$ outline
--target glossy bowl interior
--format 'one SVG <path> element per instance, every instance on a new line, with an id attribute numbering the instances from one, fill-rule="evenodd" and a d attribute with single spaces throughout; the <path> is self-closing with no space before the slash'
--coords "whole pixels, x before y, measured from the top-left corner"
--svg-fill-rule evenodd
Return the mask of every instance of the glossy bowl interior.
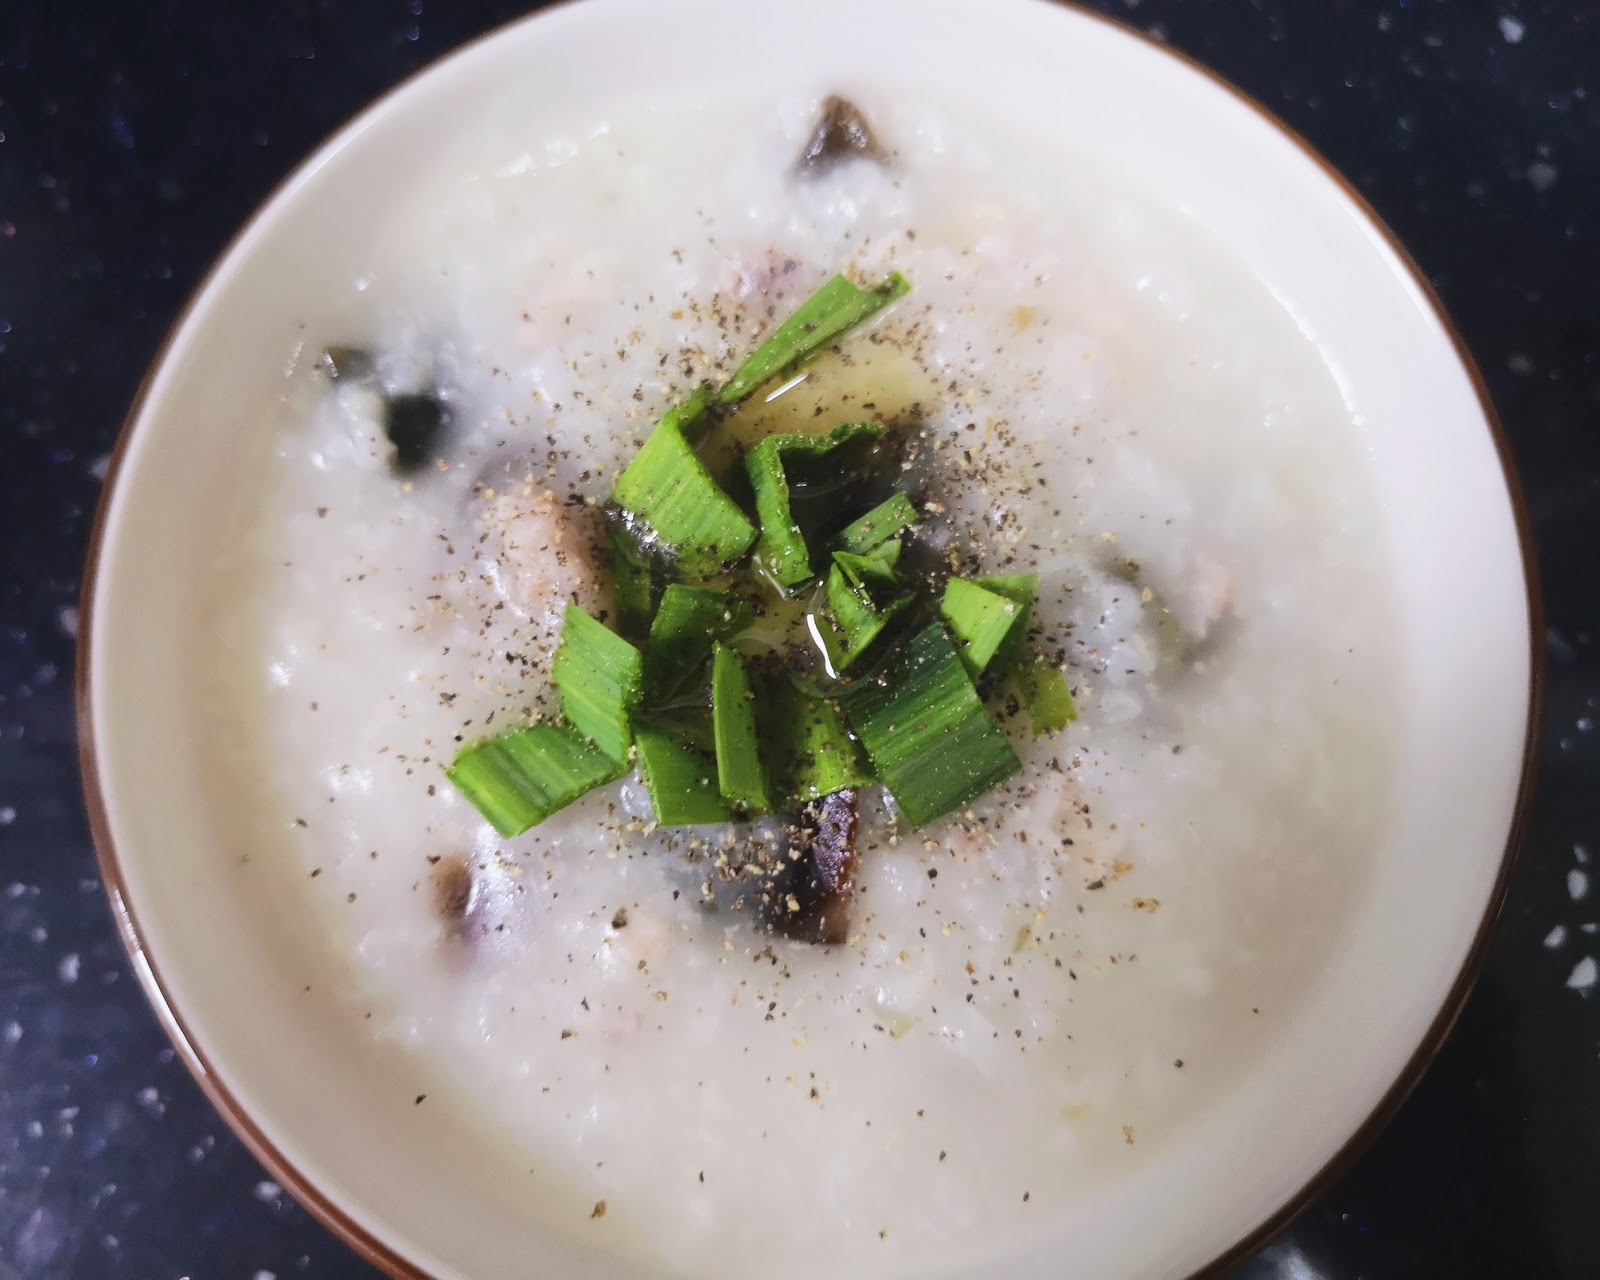
<path id="1" fill-rule="evenodd" d="M 1068 1255 L 1075 1275 L 1148 1279 L 1196 1272 L 1271 1223 L 1412 1078 L 1465 994 L 1464 970 L 1492 920 L 1517 833 L 1535 713 L 1530 638 L 1534 600 L 1509 477 L 1480 386 L 1416 272 L 1337 178 L 1288 133 L 1212 78 L 1103 20 L 1035 0 L 816 0 L 804 10 L 721 0 L 584 0 L 509 28 L 444 62 L 376 105 L 308 162 L 251 223 L 199 293 L 143 391 L 119 450 L 89 566 L 80 690 L 86 784 L 107 881 L 145 986 L 220 1108 L 289 1186 L 361 1249 L 399 1273 L 447 1276 L 621 1274 L 624 1264 L 540 1227 L 529 1202 L 541 1193 L 529 1171 L 498 1162 L 450 1110 L 409 1105 L 426 1081 L 405 1053 L 356 1037 L 310 979 L 332 959 L 263 905 L 230 845 L 228 805 L 206 787 L 192 659 L 208 635 L 200 564 L 214 552 L 244 433 L 261 432 L 282 392 L 280 356 L 414 158 L 462 131 L 513 80 L 551 108 L 604 110 L 620 96 L 683 91 L 684 68 L 751 97 L 821 82 L 922 86 L 1017 123 L 1049 121 L 1079 147 L 1162 192 L 1252 267 L 1319 344 L 1355 408 L 1395 559 L 1402 623 L 1389 642 L 1407 690 L 1395 829 L 1343 942 L 1297 1008 L 1280 1012 L 1275 1044 L 1224 1104 L 1194 1124 L 1164 1157 L 1061 1220 L 1058 1241 L 1009 1265 L 1016 1277 L 1056 1275 Z"/>

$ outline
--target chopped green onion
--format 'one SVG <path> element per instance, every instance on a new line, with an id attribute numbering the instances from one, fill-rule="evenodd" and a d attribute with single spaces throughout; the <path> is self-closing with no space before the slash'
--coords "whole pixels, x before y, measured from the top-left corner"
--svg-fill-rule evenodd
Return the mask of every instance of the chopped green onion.
<path id="1" fill-rule="evenodd" d="M 626 765 L 599 749 L 573 727 L 538 723 L 463 747 L 445 774 L 502 837 L 513 837 L 536 825 L 595 787 L 615 780 L 626 771 Z"/>
<path id="2" fill-rule="evenodd" d="M 850 732 L 835 704 L 813 695 L 782 678 L 771 691 L 772 714 L 769 726 L 774 747 L 774 772 L 783 804 L 796 804 L 815 800 L 844 789 L 869 786 L 877 779 L 858 741 Z"/>
<path id="3" fill-rule="evenodd" d="M 840 274 L 827 281 L 739 366 L 717 397 L 723 406 L 732 406 L 747 398 L 760 386 L 796 364 L 909 291 L 910 283 L 896 270 L 877 286 L 864 290 Z"/>
<path id="4" fill-rule="evenodd" d="M 645 661 L 645 683 L 652 706 L 663 704 L 677 696 L 710 656 L 715 642 L 729 639 L 750 627 L 754 613 L 749 599 L 739 594 L 670 583 L 663 593 L 650 632 Z"/>
<path id="5" fill-rule="evenodd" d="M 758 744 L 754 696 L 743 662 L 737 653 L 719 643 L 714 648 L 712 683 L 712 712 L 718 781 L 722 797 L 738 810 L 749 813 L 763 813 L 772 807 Z"/>
<path id="6" fill-rule="evenodd" d="M 635 738 L 640 768 L 660 825 L 673 826 L 726 822 L 731 817 L 718 792 L 716 763 L 704 752 L 689 733 L 667 727 L 654 726 L 638 728 Z"/>
<path id="7" fill-rule="evenodd" d="M 899 538 L 893 538 L 880 543 L 869 552 L 863 553 L 866 559 L 874 563 L 891 574 L 898 564 L 903 548 L 903 541 Z M 841 552 L 836 554 L 850 555 L 855 553 Z"/>
<path id="8" fill-rule="evenodd" d="M 1022 702 L 1029 712 L 1033 737 L 1037 737 L 1058 731 L 1078 717 L 1068 684 L 1061 669 L 1047 662 L 1039 662 L 1018 669 L 1013 676 Z"/>
<path id="9" fill-rule="evenodd" d="M 825 434 L 779 434 L 765 437 L 745 457 L 746 470 L 750 478 L 761 528 L 755 554 L 762 569 L 785 592 L 811 579 L 813 574 L 805 538 L 793 516 L 787 459 L 817 461 L 843 446 L 859 441 L 876 441 L 885 431 L 880 423 L 844 423 Z"/>
<path id="10" fill-rule="evenodd" d="M 1038 573 L 1032 572 L 1026 574 L 977 576 L 971 580 L 981 587 L 1006 597 L 1019 607 L 1020 616 L 990 662 L 988 670 L 993 674 L 1003 675 L 1013 669 L 1026 639 L 1029 620 L 1038 585 Z"/>
<path id="11" fill-rule="evenodd" d="M 985 589 L 1001 595 L 1021 606 L 1031 606 L 1037 591 L 1038 575 L 1035 571 L 1026 574 L 1004 575 L 984 575 L 969 579 Z"/>
<path id="12" fill-rule="evenodd" d="M 916 634 L 896 653 L 883 674 L 858 684 L 846 707 L 851 721 L 882 779 L 910 823 L 918 828 L 964 806 L 1018 771 L 1021 764 L 1006 737 L 980 701 L 955 646 L 941 623 L 935 621 Z"/>
<path id="13" fill-rule="evenodd" d="M 562 699 L 563 712 L 574 727 L 614 760 L 625 761 L 631 740 L 630 716 L 641 697 L 643 658 L 637 649 L 575 605 L 568 605 L 564 618 L 561 641 L 552 663 L 551 679 Z"/>
<path id="14" fill-rule="evenodd" d="M 612 572 L 613 594 L 618 613 L 618 631 L 627 638 L 642 640 L 649 630 L 656 596 L 656 577 L 648 565 L 639 563 L 628 555 L 621 544 L 621 538 L 614 532 L 611 540 L 609 561 Z"/>
<path id="15" fill-rule="evenodd" d="M 873 600 L 883 599 L 884 594 L 898 592 L 899 584 L 894 572 L 901 550 L 900 540 L 894 539 L 881 544 L 869 554 L 834 552 L 833 560 L 851 586 Z"/>
<path id="16" fill-rule="evenodd" d="M 755 528 L 733 500 L 718 486 L 690 444 L 685 432 L 702 422 L 710 409 L 711 394 L 703 384 L 683 403 L 674 407 L 662 418 L 614 486 L 611 498 L 622 510 L 629 537 L 647 554 L 665 559 L 683 578 L 702 579 L 726 571 L 744 554 L 755 537 Z"/>
<path id="17" fill-rule="evenodd" d="M 970 676 L 975 679 L 987 670 L 1004 648 L 1011 644 L 1019 644 L 1026 629 L 1036 575 L 1021 575 L 1014 578 L 950 579 L 946 585 L 940 611 L 958 641 L 961 658 Z"/>
<path id="18" fill-rule="evenodd" d="M 875 642 L 888 624 L 905 612 L 914 601 L 908 593 L 892 594 L 898 587 L 891 570 L 880 558 L 854 555 L 836 552 L 827 580 L 825 592 L 832 628 L 821 636 L 827 647 L 829 663 L 835 675 L 843 672 Z M 898 548 L 898 542 L 889 542 L 882 546 Z"/>
<path id="19" fill-rule="evenodd" d="M 888 499 L 843 529 L 836 537 L 833 544 L 837 550 L 859 554 L 868 554 L 917 521 L 919 517 L 911 501 L 902 493 L 896 492 Z"/>

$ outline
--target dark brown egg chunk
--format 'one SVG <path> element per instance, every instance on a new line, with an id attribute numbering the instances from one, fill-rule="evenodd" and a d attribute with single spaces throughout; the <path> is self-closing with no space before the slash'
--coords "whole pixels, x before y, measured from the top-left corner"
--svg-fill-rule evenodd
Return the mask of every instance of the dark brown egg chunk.
<path id="1" fill-rule="evenodd" d="M 461 941 L 468 937 L 475 906 L 474 877 L 470 864 L 464 856 L 454 854 L 443 857 L 434 867 L 431 877 L 431 885 L 434 907 L 451 941 Z"/>
<path id="2" fill-rule="evenodd" d="M 845 161 L 861 158 L 883 165 L 890 164 L 890 154 L 877 139 L 864 113 L 848 100 L 836 95 L 823 100 L 817 124 L 798 158 L 796 170 L 801 177 L 814 177 L 826 174 Z"/>
<path id="3" fill-rule="evenodd" d="M 859 824 L 857 792 L 848 788 L 804 805 L 791 829 L 790 856 L 775 870 L 767 899 L 766 918 L 773 931 L 795 940 L 828 945 L 843 944 L 848 935 L 850 897 L 857 865 L 856 841 Z"/>
<path id="4" fill-rule="evenodd" d="M 394 468 L 397 473 L 408 474 L 419 470 L 431 461 L 449 420 L 448 414 L 442 400 L 435 393 L 421 391 L 396 394 L 385 398 L 385 433 L 395 447 Z"/>

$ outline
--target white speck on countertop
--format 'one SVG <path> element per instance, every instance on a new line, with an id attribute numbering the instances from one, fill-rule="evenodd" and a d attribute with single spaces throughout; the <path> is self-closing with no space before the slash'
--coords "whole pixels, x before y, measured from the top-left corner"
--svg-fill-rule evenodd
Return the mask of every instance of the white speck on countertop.
<path id="1" fill-rule="evenodd" d="M 283 1194 L 282 1186 L 271 1180 L 262 1180 L 256 1184 L 253 1194 L 258 1201 L 267 1202 L 273 1202 L 279 1200 Z"/>
<path id="2" fill-rule="evenodd" d="M 1519 44 L 1525 35 L 1526 28 L 1523 22 L 1514 17 L 1508 15 L 1499 17 L 1498 23 L 1499 29 L 1505 41 L 1509 44 Z"/>
<path id="3" fill-rule="evenodd" d="M 73 984 L 78 980 L 80 965 L 80 956 L 74 951 L 63 957 L 58 964 L 57 969 L 59 980 L 64 984 Z"/>
<path id="4" fill-rule="evenodd" d="M 1589 880 L 1587 875 L 1584 871 L 1577 869 L 1568 871 L 1567 880 L 1567 886 L 1569 895 L 1573 901 L 1581 901 L 1587 897 L 1589 886 Z"/>
<path id="5" fill-rule="evenodd" d="M 16 1044 L 22 1038 L 24 1031 L 19 1022 L 11 1020 L 5 1024 L 3 1032 L 4 1043 L 8 1046 Z"/>
<path id="6" fill-rule="evenodd" d="M 29 1121 L 25 1127 L 25 1133 L 28 1138 L 35 1139 L 42 1137 L 43 1133 L 43 1125 L 39 1120 L 35 1119 Z"/>
<path id="7" fill-rule="evenodd" d="M 68 638 L 76 638 L 78 631 L 78 612 L 75 606 L 68 606 L 59 608 L 57 618 L 60 629 Z"/>
<path id="8" fill-rule="evenodd" d="M 159 1091 L 153 1086 L 146 1086 L 136 1095 L 138 1103 L 143 1107 L 159 1116 L 164 1113 L 165 1108 L 160 1099 Z"/>
<path id="9" fill-rule="evenodd" d="M 27 892 L 27 886 L 19 882 L 11 882 L 6 886 L 5 895 L 7 899 L 14 899 L 19 898 Z"/>
<path id="10" fill-rule="evenodd" d="M 112 456 L 108 453 L 95 460 L 89 467 L 89 474 L 96 479 L 103 481 L 108 471 Z"/>
<path id="11" fill-rule="evenodd" d="M 1546 161 L 1540 160 L 1529 165 L 1526 172 L 1527 179 L 1536 192 L 1546 192 L 1555 184 L 1559 176 L 1559 170 L 1553 165 Z"/>
<path id="12" fill-rule="evenodd" d="M 8 805 L 4 806 L 0 806 L 0 826 L 9 825 L 14 822 L 17 816 L 17 810 L 11 806 Z"/>
<path id="13" fill-rule="evenodd" d="M 1586 846 L 1582 844 L 1575 844 L 1573 847 L 1573 855 L 1576 862 L 1581 866 L 1586 865 L 1589 860 L 1589 852 Z"/>
<path id="14" fill-rule="evenodd" d="M 30 941 L 37 945 L 45 942 L 48 937 L 48 931 L 45 926 L 41 925 L 32 928 L 29 933 Z"/>
<path id="15" fill-rule="evenodd" d="M 275 1273 L 267 1270 L 258 1270 L 254 1275 L 253 1280 L 277 1280 Z"/>
<path id="16" fill-rule="evenodd" d="M 1567 987 L 1580 991 L 1587 991 L 1593 988 L 1600 977 L 1600 968 L 1592 956 L 1586 956 L 1576 964 L 1567 980 Z"/>
<path id="17" fill-rule="evenodd" d="M 1558 924 L 1551 929 L 1544 939 L 1544 946 L 1549 949 L 1558 949 L 1565 943 L 1567 936 L 1566 927 Z"/>
<path id="18" fill-rule="evenodd" d="M 1510 371 L 1520 376 L 1528 376 L 1536 372 L 1536 365 L 1532 358 L 1524 353 L 1513 353 L 1508 360 L 1508 366 Z"/>

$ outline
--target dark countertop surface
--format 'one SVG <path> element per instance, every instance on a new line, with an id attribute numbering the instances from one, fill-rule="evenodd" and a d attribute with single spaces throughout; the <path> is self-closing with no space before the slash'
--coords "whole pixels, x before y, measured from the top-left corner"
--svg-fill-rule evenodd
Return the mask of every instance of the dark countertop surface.
<path id="1" fill-rule="evenodd" d="M 234 7 L 183 0 L 0 0 L 0 1278 L 351 1277 L 371 1274 L 271 1181 L 210 1109 L 156 1024 L 111 925 L 85 823 L 76 774 L 71 677 L 79 571 L 106 458 L 147 361 L 210 261 L 261 198 L 324 136 L 409 71 L 530 6 L 490 0 L 290 0 Z M 1415 254 L 1464 332 L 1502 413 L 1527 489 L 1547 596 L 1549 703 L 1541 786 L 1530 842 L 1486 970 L 1447 1046 L 1400 1115 L 1358 1164 L 1242 1275 L 1253 1280 L 1600 1277 L 1600 884 L 1600 736 L 1591 731 L 1600 705 L 1600 285 L 1600 11 L 1583 0 L 1325 0 L 1100 0 L 1097 4 L 1220 70 L 1300 130 L 1354 181 Z"/>

